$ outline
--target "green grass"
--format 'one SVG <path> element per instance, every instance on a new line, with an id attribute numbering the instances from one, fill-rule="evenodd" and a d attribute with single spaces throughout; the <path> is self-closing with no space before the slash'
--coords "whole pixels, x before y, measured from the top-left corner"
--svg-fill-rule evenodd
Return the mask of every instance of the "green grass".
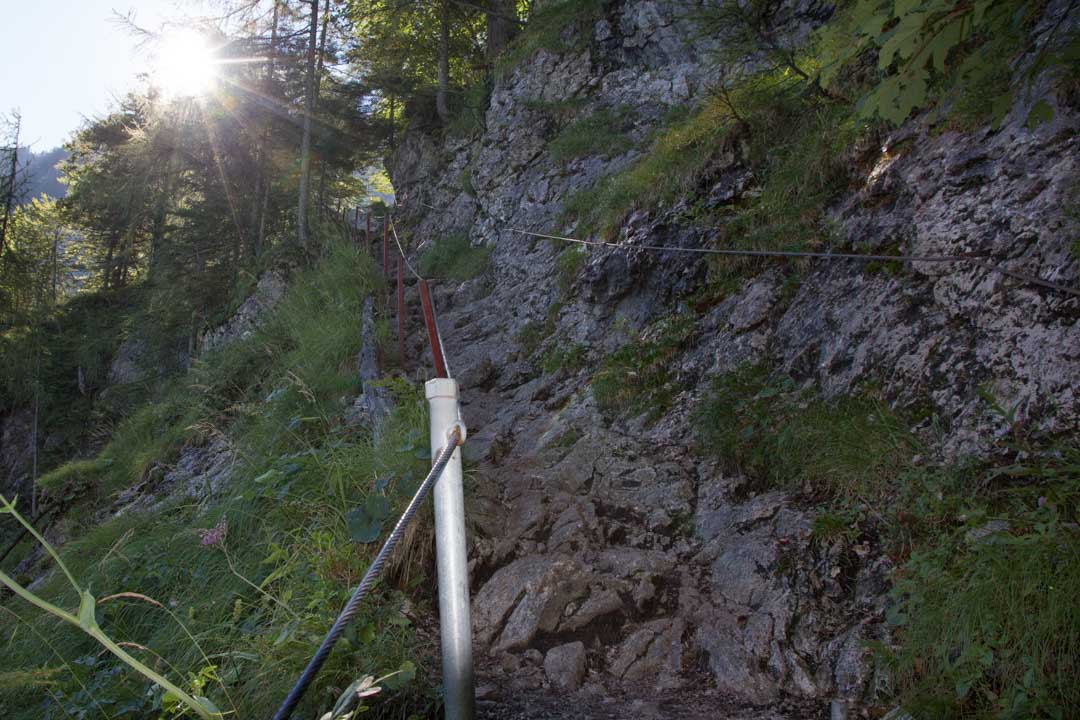
<path id="1" fill-rule="evenodd" d="M 618 155 L 632 147 L 632 140 L 623 132 L 629 115 L 629 107 L 623 106 L 613 110 L 606 108 L 598 111 L 565 127 L 547 146 L 551 157 L 556 163 L 565 164 L 576 158 L 591 155 L 596 155 L 608 157 Z"/>
<path id="2" fill-rule="evenodd" d="M 1001 450 L 1025 459 L 1013 465 L 973 462 L 937 466 L 915 461 L 920 446 L 912 440 L 901 417 L 873 396 L 822 398 L 814 388 L 798 388 L 790 379 L 750 365 L 715 380 L 712 393 L 696 414 L 703 448 L 749 478 L 750 492 L 781 488 L 802 492 L 802 497 L 823 505 L 811 526 L 815 541 L 849 546 L 856 541 L 878 544 L 898 565 L 887 619 L 892 627 L 892 643 L 875 645 L 877 659 L 894 679 L 897 698 L 914 716 L 953 719 L 1063 718 L 1080 705 L 1080 692 L 1074 680 L 1080 667 L 1080 568 L 1076 553 L 1080 536 L 1076 523 L 1080 497 L 1080 449 L 1071 444 L 1026 440 L 1023 446 Z"/>
<path id="3" fill-rule="evenodd" d="M 106 632 L 172 679 L 192 689 L 202 682 L 214 703 L 241 718 L 269 717 L 297 676 L 372 557 L 376 543 L 358 541 L 350 521 L 371 496 L 386 497 L 390 510 L 374 519 L 380 531 L 405 502 L 427 469 L 426 414 L 418 389 L 399 381 L 387 383 L 397 407 L 376 438 L 340 423 L 346 399 L 357 390 L 352 361 L 359 342 L 356 323 L 362 298 L 375 289 L 375 268 L 365 254 L 336 245 L 319 265 L 295 278 L 281 304 L 261 330 L 207 358 L 118 427 L 113 439 L 97 459 L 77 461 L 44 477 L 51 491 L 87 486 L 64 521 L 69 540 L 60 551 L 77 578 L 99 598 L 99 620 Z M 5 659 L 0 675 L 0 715 L 18 720 L 45 716 L 156 717 L 162 699 L 75 629 L 60 626 L 21 601 L 9 599 L 0 608 Z M 421 679 L 390 690 L 383 701 L 397 713 L 434 713 L 432 660 L 421 655 L 410 620 L 400 612 L 404 602 L 425 603 L 414 591 L 422 585 L 430 545 L 430 523 L 423 517 L 391 564 L 389 574 L 332 657 L 301 711 L 310 716 L 329 708 L 336 692 L 360 675 L 412 668 Z M 196 443 L 223 434 L 240 457 L 227 490 L 216 502 L 175 500 L 153 515 L 133 512 L 95 526 L 91 512 L 112 494 L 174 459 L 184 443 Z M 69 586 L 54 574 L 37 592 L 68 609 L 78 605 Z M 221 523 L 227 528 L 224 541 L 205 546 L 200 533 Z M 140 593 L 159 605 L 131 595 L 101 603 L 103 597 L 124 592 Z"/>
<path id="4" fill-rule="evenodd" d="M 541 112 L 548 116 L 561 122 L 575 114 L 587 104 L 587 97 L 572 97 L 556 101 L 548 101 L 541 99 L 531 99 L 523 101 L 524 106 L 529 109 Z"/>
<path id="5" fill-rule="evenodd" d="M 884 403 L 873 397 L 843 397 L 830 400 L 821 399 L 814 390 L 799 390 L 790 378 L 771 375 L 765 367 L 748 366 L 714 379 L 712 392 L 696 413 L 704 449 L 745 474 L 755 489 L 778 488 L 801 490 L 834 499 L 871 501 L 895 489 L 897 471 L 915 452 L 914 442 L 901 421 Z"/>
<path id="6" fill-rule="evenodd" d="M 523 355 L 527 357 L 533 355 L 548 337 L 555 332 L 556 325 L 563 306 L 562 301 L 556 301 L 550 305 L 542 321 L 531 320 L 525 323 L 516 335 L 515 339 L 519 346 Z"/>
<path id="7" fill-rule="evenodd" d="M 574 282 L 577 278 L 587 259 L 589 253 L 580 246 L 566 248 L 557 256 L 555 262 L 556 284 L 561 296 L 565 297 L 569 294 Z"/>
<path id="8" fill-rule="evenodd" d="M 725 95 L 713 95 L 688 116 L 675 115 L 661 128 L 643 157 L 621 173 L 602 179 L 598 184 L 571 197 L 564 206 L 564 218 L 577 220 L 584 231 L 612 237 L 628 213 L 636 209 L 660 209 L 686 197 L 701 202 L 718 167 L 726 166 L 738 158 L 754 170 L 760 191 L 740 205 L 713 210 L 701 209 L 709 223 L 722 222 L 724 246 L 761 249 L 792 249 L 817 246 L 832 238 L 824 212 L 848 182 L 850 169 L 842 153 L 857 138 L 860 128 L 850 107 L 809 92 L 802 82 L 777 73 L 760 76 Z"/>
<path id="9" fill-rule="evenodd" d="M 76 495 L 85 489 L 88 484 L 107 470 L 112 461 L 108 458 L 97 457 L 92 459 L 76 460 L 65 464 L 39 477 L 37 483 L 38 488 L 49 498 L 62 498 L 67 495 Z"/>
<path id="10" fill-rule="evenodd" d="M 678 375 L 672 372 L 672 363 L 693 337 L 695 326 L 694 317 L 686 315 L 675 315 L 658 321 L 641 333 L 636 333 L 630 342 L 608 355 L 594 374 L 591 385 L 593 395 L 600 409 L 608 414 L 635 416 L 645 414 L 651 419 L 656 419 L 666 412 L 683 385 Z"/>
<path id="11" fill-rule="evenodd" d="M 1080 567 L 1076 553 L 1080 538 L 1076 525 L 1080 480 L 1080 448 L 1065 446 L 1031 453 L 1029 461 L 1007 468 L 969 468 L 949 473 L 924 473 L 897 502 L 895 514 L 915 530 L 909 542 L 914 549 L 898 573 L 893 591 L 894 605 L 889 616 L 898 644 L 878 651 L 896 678 L 901 700 L 917 717 L 954 718 L 1065 718 L 1080 706 L 1080 687 L 1074 682 L 1080 667 Z M 999 523 L 997 533 L 985 534 L 990 521 Z"/>
<path id="12" fill-rule="evenodd" d="M 424 276 L 446 277 L 460 281 L 466 281 L 480 276 L 487 270 L 492 249 L 488 247 L 473 247 L 467 233 L 456 233 L 447 237 L 436 240 L 421 256 L 418 263 L 420 271 Z"/>
<path id="13" fill-rule="evenodd" d="M 583 343 L 571 343 L 567 341 L 557 341 L 546 351 L 542 355 L 540 360 L 543 371 L 550 374 L 562 372 L 574 372 L 584 367 L 589 346 Z"/>
<path id="14" fill-rule="evenodd" d="M 603 16 L 606 0 L 562 0 L 545 4 L 532 12 L 524 29 L 515 39 L 496 65 L 495 71 L 497 76 L 503 76 L 522 63 L 531 59 L 535 53 L 543 49 L 556 52 L 564 52 L 574 48 L 563 39 L 568 30 L 575 35 L 574 44 L 584 44 L 588 39 L 592 24 Z"/>

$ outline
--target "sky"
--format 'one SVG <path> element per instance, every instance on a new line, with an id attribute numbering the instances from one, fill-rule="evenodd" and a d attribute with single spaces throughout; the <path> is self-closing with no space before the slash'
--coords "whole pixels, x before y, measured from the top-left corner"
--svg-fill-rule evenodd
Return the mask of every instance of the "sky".
<path id="1" fill-rule="evenodd" d="M 35 152 L 43 152 L 63 143 L 82 123 L 84 117 L 100 116 L 109 110 L 112 98 L 121 96 L 135 85 L 135 76 L 147 68 L 147 52 L 137 50 L 139 40 L 114 21 L 114 10 L 124 15 L 130 14 L 139 26 L 157 31 L 164 21 L 198 14 L 204 3 L 179 0 L 0 0 L 0 17 L 4 18 L 5 31 L 0 47 L 0 114 L 7 115 L 13 109 L 19 109 L 23 120 L 22 145 L 30 145 Z"/>

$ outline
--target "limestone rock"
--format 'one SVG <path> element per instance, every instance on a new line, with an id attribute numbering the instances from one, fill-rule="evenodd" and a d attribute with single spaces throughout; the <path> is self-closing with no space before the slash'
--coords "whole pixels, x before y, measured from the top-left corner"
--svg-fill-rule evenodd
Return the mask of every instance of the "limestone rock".
<path id="1" fill-rule="evenodd" d="M 545 673 L 550 683 L 556 688 L 565 692 L 574 692 L 579 688 L 585 673 L 586 665 L 586 655 L 584 643 L 578 641 L 558 646 L 549 650 L 544 658 L 543 664 Z"/>

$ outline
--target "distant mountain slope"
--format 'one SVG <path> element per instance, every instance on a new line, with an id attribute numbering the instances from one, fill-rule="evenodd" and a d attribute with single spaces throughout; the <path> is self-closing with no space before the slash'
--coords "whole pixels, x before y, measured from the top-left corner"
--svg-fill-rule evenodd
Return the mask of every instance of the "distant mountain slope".
<path id="1" fill-rule="evenodd" d="M 25 188 L 21 196 L 21 202 L 27 202 L 33 198 L 39 197 L 42 193 L 58 199 L 66 196 L 66 186 L 60 182 L 57 164 L 68 158 L 70 154 L 60 146 L 42 153 L 35 153 L 26 148 L 19 148 L 19 166 L 24 169 L 26 181 Z"/>

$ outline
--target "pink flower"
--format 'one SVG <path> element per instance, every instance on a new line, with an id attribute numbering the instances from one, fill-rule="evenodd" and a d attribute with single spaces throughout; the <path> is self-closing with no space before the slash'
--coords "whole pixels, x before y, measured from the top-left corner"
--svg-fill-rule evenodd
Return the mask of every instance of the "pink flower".
<path id="1" fill-rule="evenodd" d="M 213 528 L 199 531 L 201 545 L 206 546 L 214 546 L 222 543 L 227 535 L 227 518 L 223 517 Z"/>

